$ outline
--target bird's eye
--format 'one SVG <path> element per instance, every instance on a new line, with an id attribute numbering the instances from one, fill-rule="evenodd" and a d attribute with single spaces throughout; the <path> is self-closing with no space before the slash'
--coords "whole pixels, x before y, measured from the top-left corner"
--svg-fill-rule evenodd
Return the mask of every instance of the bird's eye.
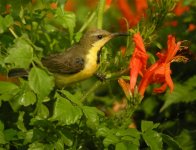
<path id="1" fill-rule="evenodd" d="M 103 35 L 98 35 L 97 37 L 98 39 L 102 39 L 103 37 Z"/>

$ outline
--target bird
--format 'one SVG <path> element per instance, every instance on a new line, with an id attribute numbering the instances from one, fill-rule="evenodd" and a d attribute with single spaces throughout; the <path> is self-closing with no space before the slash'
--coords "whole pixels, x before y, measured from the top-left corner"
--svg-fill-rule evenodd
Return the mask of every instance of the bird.
<path id="1" fill-rule="evenodd" d="M 62 88 L 68 85 L 88 78 L 94 75 L 96 72 L 99 66 L 100 57 L 100 53 L 102 48 L 107 42 L 116 37 L 121 36 L 126 36 L 129 34 L 119 32 L 113 33 L 100 29 L 91 29 L 86 32 L 81 38 L 79 42 L 75 44 L 63 52 L 54 54 L 51 54 L 42 58 L 41 61 L 44 67 L 46 67 L 50 73 L 51 72 L 54 75 L 55 79 L 55 84 L 58 88 Z M 17 69 L 13 69 L 8 72 L 8 77 L 23 76 L 27 75 L 28 74 L 27 70 L 15 68 Z"/>

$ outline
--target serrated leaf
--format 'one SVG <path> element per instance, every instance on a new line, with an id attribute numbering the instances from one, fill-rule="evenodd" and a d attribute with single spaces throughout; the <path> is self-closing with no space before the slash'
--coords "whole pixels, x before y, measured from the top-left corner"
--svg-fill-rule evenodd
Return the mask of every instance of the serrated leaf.
<path id="1" fill-rule="evenodd" d="M 15 41 L 15 43 L 12 48 L 9 48 L 8 51 L 9 55 L 5 58 L 5 63 L 14 64 L 14 67 L 17 68 L 28 68 L 33 59 L 33 49 L 31 45 L 29 44 L 25 38 L 28 38 L 24 36 L 23 37 L 17 38 Z"/>
<path id="2" fill-rule="evenodd" d="M 91 129 L 96 129 L 98 127 L 99 123 L 99 115 L 102 115 L 103 117 L 104 113 L 99 110 L 95 107 L 93 107 L 83 106 L 82 108 L 85 116 L 87 120 L 86 122 L 88 127 L 93 128 Z"/>
<path id="3" fill-rule="evenodd" d="M 177 141 L 176 141 L 171 137 L 168 135 L 162 133 L 161 135 L 163 140 L 163 142 L 167 143 L 167 144 L 169 147 L 170 148 L 177 150 L 182 150 L 181 146 L 179 145 Z"/>
<path id="4" fill-rule="evenodd" d="M 148 121 L 142 120 L 141 124 L 141 128 L 142 132 L 144 132 L 148 130 L 151 130 L 158 127 L 159 125 L 159 123 L 154 124 L 152 121 Z"/>
<path id="5" fill-rule="evenodd" d="M 83 114 L 81 110 L 78 106 L 72 105 L 72 103 L 66 99 L 62 98 L 61 96 L 57 94 L 57 101 L 55 102 L 54 113 L 51 119 L 52 120 L 60 121 L 59 122 L 59 124 L 64 125 L 68 125 L 76 123 L 82 116 Z"/>
<path id="6" fill-rule="evenodd" d="M 162 138 L 158 132 L 151 130 L 147 130 L 146 132 L 142 133 L 142 136 L 145 142 L 151 149 L 152 150 L 162 150 L 163 142 L 162 143 Z"/>
<path id="7" fill-rule="evenodd" d="M 43 99 L 43 98 L 47 96 L 53 88 L 54 86 L 54 77 L 52 76 L 50 76 L 46 73 L 47 72 L 39 68 L 34 66 L 31 70 L 29 74 L 29 85 L 33 91 L 37 94 L 38 94 L 39 97 Z"/>

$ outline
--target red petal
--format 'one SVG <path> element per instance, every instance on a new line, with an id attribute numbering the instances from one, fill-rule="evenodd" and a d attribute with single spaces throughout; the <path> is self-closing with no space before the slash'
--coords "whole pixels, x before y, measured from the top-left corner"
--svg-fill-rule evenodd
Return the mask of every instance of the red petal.
<path id="1" fill-rule="evenodd" d="M 155 88 L 154 87 L 153 92 L 158 93 L 162 93 L 166 90 L 167 86 L 167 84 L 165 82 L 161 87 L 157 88 Z"/>

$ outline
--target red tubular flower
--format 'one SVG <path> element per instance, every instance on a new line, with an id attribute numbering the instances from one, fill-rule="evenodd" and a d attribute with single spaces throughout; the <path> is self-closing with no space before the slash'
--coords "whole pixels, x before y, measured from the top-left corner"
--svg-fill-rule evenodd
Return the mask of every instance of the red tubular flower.
<path id="1" fill-rule="evenodd" d="M 132 95 L 131 91 L 130 90 L 128 82 L 127 84 L 126 81 L 121 78 L 119 78 L 118 81 L 119 84 L 122 88 L 127 98 L 128 98 L 129 100 Z"/>
<path id="2" fill-rule="evenodd" d="M 134 12 L 129 5 L 130 4 L 126 1 L 128 0 L 118 0 L 117 3 L 118 1 L 118 6 L 124 17 L 128 20 L 130 27 L 132 27 L 136 25 L 137 25 L 137 24 L 140 20 L 142 16 L 143 15 L 145 10 L 146 10 L 148 6 L 146 0 L 135 0 L 135 8 L 136 8 Z"/>
<path id="3" fill-rule="evenodd" d="M 135 0 L 136 11 L 137 13 L 142 14 L 148 7 L 147 1 L 145 0 Z"/>
<path id="4" fill-rule="evenodd" d="M 130 61 L 129 68 L 130 66 L 130 88 L 133 93 L 136 83 L 139 72 L 142 76 L 142 74 L 146 69 L 146 65 L 148 57 L 147 53 L 146 52 L 142 38 L 140 34 L 141 33 L 138 33 L 134 34 L 133 38 L 135 45 L 135 47 L 133 55 Z"/>
<path id="5" fill-rule="evenodd" d="M 143 77 L 140 83 L 139 88 L 139 93 L 142 95 L 144 95 L 144 93 L 148 85 L 152 83 L 162 83 L 162 86 L 154 89 L 154 92 L 159 93 L 161 93 L 165 91 L 168 85 L 170 89 L 170 92 L 172 92 L 174 87 L 173 82 L 171 78 L 171 74 L 170 65 L 173 59 L 174 61 L 175 57 L 175 56 L 180 47 L 181 42 L 176 43 L 175 41 L 175 37 L 174 37 L 171 35 L 169 35 L 168 38 L 167 46 L 168 46 L 166 53 L 157 53 L 157 55 L 159 58 L 159 60 L 154 64 L 150 67 L 148 68 Z"/>

